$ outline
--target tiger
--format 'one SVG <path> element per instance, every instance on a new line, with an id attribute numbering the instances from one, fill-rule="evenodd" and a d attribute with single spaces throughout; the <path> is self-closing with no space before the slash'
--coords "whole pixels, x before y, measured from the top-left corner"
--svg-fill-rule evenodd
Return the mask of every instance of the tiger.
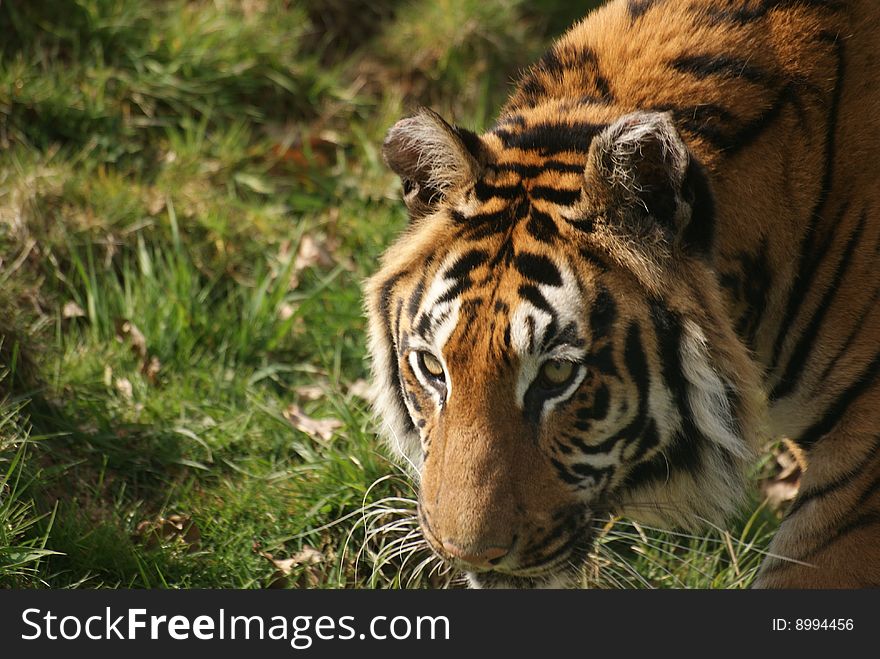
<path id="1" fill-rule="evenodd" d="M 495 123 L 482 134 L 454 125 L 425 107 L 392 125 L 382 145 L 383 160 L 400 179 L 409 222 L 364 286 L 369 352 L 382 433 L 417 483 L 419 524 L 428 546 L 477 587 L 570 587 L 589 561 L 598 523 L 612 515 L 668 528 L 698 529 L 727 523 L 747 498 L 757 455 L 773 438 L 788 438 L 806 462 L 798 493 L 774 534 L 752 585 L 756 588 L 880 588 L 880 167 L 880 4 L 872 0 L 613 0 L 588 13 L 521 74 Z"/>

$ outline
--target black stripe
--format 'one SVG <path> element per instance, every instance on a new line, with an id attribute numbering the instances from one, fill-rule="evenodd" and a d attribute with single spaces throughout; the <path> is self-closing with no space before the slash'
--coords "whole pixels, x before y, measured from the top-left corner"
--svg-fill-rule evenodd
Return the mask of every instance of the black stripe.
<path id="1" fill-rule="evenodd" d="M 633 463 L 637 462 L 643 458 L 649 451 L 657 447 L 660 442 L 660 437 L 656 422 L 654 418 L 650 418 L 646 428 L 639 440 L 638 445 L 638 449 L 631 459 Z"/>
<path id="2" fill-rule="evenodd" d="M 594 251 L 589 248 L 582 248 L 578 250 L 580 258 L 585 262 L 590 264 L 601 272 L 606 272 L 613 269 L 607 256 L 603 253 Z"/>
<path id="3" fill-rule="evenodd" d="M 543 162 L 539 165 L 533 165 L 518 163 L 501 163 L 492 166 L 492 170 L 498 172 L 510 172 L 515 173 L 524 178 L 534 178 L 546 172 L 580 174 L 584 172 L 584 165 L 573 163 L 567 163 L 556 160 L 550 159 Z"/>
<path id="4" fill-rule="evenodd" d="M 417 314 L 423 295 L 425 288 L 425 282 L 423 277 L 414 290 L 410 297 L 407 308 L 409 318 L 412 319 Z"/>
<path id="5" fill-rule="evenodd" d="M 637 440 L 644 432 L 648 422 L 648 393 L 650 385 L 650 379 L 647 361 L 642 344 L 640 326 L 634 322 L 628 327 L 624 353 L 624 362 L 628 373 L 637 391 L 638 399 L 635 415 L 631 421 L 623 428 L 598 444 L 578 445 L 582 452 L 586 454 L 597 454 L 610 452 L 619 442 L 628 442 Z"/>
<path id="6" fill-rule="evenodd" d="M 788 333 L 809 292 L 815 289 L 813 282 L 818 274 L 820 267 L 828 253 L 835 237 L 835 229 L 841 226 L 844 217 L 849 209 L 849 201 L 845 200 L 826 234 L 819 245 L 813 245 L 816 228 L 812 222 L 803 242 L 809 244 L 801 246 L 801 254 L 799 260 L 797 272 L 793 281 L 787 302 L 784 317 L 775 341 L 770 363 L 771 370 L 775 370 L 780 361 L 785 340 L 789 335 Z"/>
<path id="7" fill-rule="evenodd" d="M 456 280 L 454 285 L 444 292 L 444 294 L 438 298 L 436 304 L 442 304 L 453 300 L 459 297 L 471 288 L 473 284 L 473 282 L 470 277 L 463 277 L 463 278 Z"/>
<path id="8" fill-rule="evenodd" d="M 578 477 L 572 474 L 564 464 L 555 459 L 551 458 L 550 460 L 557 473 L 564 482 L 571 485 L 576 485 L 581 483 L 581 479 Z"/>
<path id="9" fill-rule="evenodd" d="M 569 69 L 578 69 L 589 68 L 596 70 L 598 66 L 598 58 L 596 52 L 590 47 L 581 45 L 577 46 L 568 46 L 556 45 L 545 53 L 536 64 L 536 68 L 552 76 L 557 77 Z"/>
<path id="10" fill-rule="evenodd" d="M 583 347 L 586 343 L 578 336 L 576 323 L 572 321 L 561 330 L 554 335 L 548 335 L 545 339 L 543 349 L 548 352 L 561 345 L 565 345 L 573 347 Z"/>
<path id="11" fill-rule="evenodd" d="M 756 141 L 779 117 L 787 105 L 799 106 L 800 101 L 793 84 L 789 84 L 784 87 L 770 105 L 754 118 L 746 122 L 726 139 L 722 147 L 723 152 L 729 157 L 738 153 Z"/>
<path id="12" fill-rule="evenodd" d="M 803 369 L 818 337 L 824 319 L 832 303 L 851 264 L 853 253 L 858 243 L 867 219 L 867 213 L 863 211 L 858 225 L 848 241 L 842 257 L 838 263 L 834 278 L 823 295 L 810 322 L 798 338 L 797 342 L 788 360 L 787 366 L 781 379 L 770 393 L 770 401 L 777 400 L 786 396 L 795 388 L 803 373 Z"/>
<path id="13" fill-rule="evenodd" d="M 601 99 L 605 100 L 610 102 L 614 97 L 611 91 L 610 84 L 607 78 L 597 72 L 595 78 L 595 84 Z"/>
<path id="14" fill-rule="evenodd" d="M 767 254 L 768 250 L 768 242 L 765 236 L 754 254 L 746 252 L 738 252 L 734 259 L 740 263 L 741 276 L 736 279 L 737 283 L 735 295 L 742 298 L 746 303 L 746 309 L 742 316 L 737 320 L 736 327 L 737 334 L 743 339 L 750 348 L 754 349 L 755 339 L 766 309 L 767 297 L 772 281 L 772 275 Z"/>
<path id="15" fill-rule="evenodd" d="M 578 527 L 577 521 L 580 517 L 576 514 L 567 514 L 559 523 L 538 540 L 530 542 L 523 551 L 523 555 L 531 557 L 540 554 L 537 558 L 531 561 L 520 564 L 519 568 L 524 570 L 547 564 L 555 558 L 569 553 L 583 541 L 583 533 Z M 547 554 L 541 554 L 548 546 L 563 538 L 565 539 L 562 544 Z"/>
<path id="16" fill-rule="evenodd" d="M 532 199 L 538 199 L 548 201 L 557 205 L 564 206 L 569 206 L 574 204 L 580 199 L 581 193 L 581 188 L 573 189 L 559 188 L 555 188 L 547 186 L 535 186 L 530 189 L 529 194 Z"/>
<path id="17" fill-rule="evenodd" d="M 668 387 L 678 409 L 682 425 L 667 448 L 647 461 L 636 466 L 627 476 L 625 483 L 627 487 L 637 487 L 656 480 L 665 480 L 672 470 L 684 470 L 695 474 L 702 461 L 702 447 L 707 443 L 694 423 L 688 395 L 688 382 L 684 375 L 680 355 L 682 331 L 680 320 L 659 302 L 652 302 L 651 307 L 651 315 L 658 344 L 662 376 Z"/>
<path id="18" fill-rule="evenodd" d="M 501 232 L 509 228 L 511 221 L 509 208 L 505 208 L 496 212 L 490 213 L 481 213 L 471 216 L 465 216 L 459 213 L 454 216 L 455 221 L 465 227 L 461 235 L 464 239 L 477 240 Z"/>
<path id="19" fill-rule="evenodd" d="M 556 313 L 552 306 L 549 304 L 543 294 L 536 286 L 529 284 L 521 284 L 518 290 L 519 296 L 524 298 L 534 306 L 550 315 L 555 319 Z"/>
<path id="20" fill-rule="evenodd" d="M 475 157 L 479 161 L 483 159 L 483 154 L 486 148 L 480 137 L 472 131 L 458 126 L 451 127 L 465 146 L 469 153 Z"/>
<path id="21" fill-rule="evenodd" d="M 606 125 L 583 122 L 574 122 L 566 124 L 544 123 L 533 125 L 517 133 L 513 133 L 506 130 L 495 130 L 495 134 L 500 138 L 506 148 L 516 148 L 524 150 L 538 150 L 543 156 L 548 156 L 566 152 L 587 152 L 594 137 Z"/>
<path id="22" fill-rule="evenodd" d="M 608 336 L 612 330 L 617 318 L 617 312 L 616 303 L 606 287 L 600 285 L 590 313 L 590 324 L 592 339 L 594 342 L 599 339 Z"/>
<path id="23" fill-rule="evenodd" d="M 614 359 L 613 348 L 610 342 L 601 348 L 593 352 L 586 358 L 585 363 L 588 367 L 606 376 L 613 377 L 617 375 L 617 369 Z"/>
<path id="24" fill-rule="evenodd" d="M 519 85 L 520 90 L 527 98 L 532 106 L 538 99 L 547 95 L 547 89 L 535 73 L 530 73 L 523 78 Z"/>
<path id="25" fill-rule="evenodd" d="M 805 504 L 817 498 L 824 497 L 846 486 L 854 484 L 854 479 L 868 466 L 877 459 L 877 452 L 880 448 L 880 436 L 878 436 L 866 453 L 865 457 L 857 464 L 838 477 L 812 488 L 800 491 L 792 505 L 787 512 L 786 517 L 791 517 Z"/>
<path id="26" fill-rule="evenodd" d="M 444 273 L 444 278 L 458 280 L 470 277 L 473 270 L 485 264 L 489 258 L 489 254 L 483 250 L 471 250 L 461 255 Z"/>
<path id="27" fill-rule="evenodd" d="M 574 219 L 565 218 L 568 224 L 577 230 L 586 233 L 590 233 L 594 231 L 598 215 L 594 214 Z"/>
<path id="28" fill-rule="evenodd" d="M 545 213 L 533 208 L 531 211 L 529 219 L 526 225 L 526 228 L 530 235 L 537 240 L 544 243 L 549 243 L 559 236 L 559 231 L 552 217 Z"/>
<path id="29" fill-rule="evenodd" d="M 861 311 L 859 318 L 852 328 L 844 341 L 832 359 L 827 365 L 817 380 L 817 382 L 822 383 L 829 377 L 831 371 L 838 363 L 843 356 L 849 354 L 851 348 L 856 337 L 862 330 L 869 316 L 876 311 L 877 305 L 880 300 L 880 286 L 878 286 L 865 306 Z"/>
<path id="30" fill-rule="evenodd" d="M 819 259 L 825 251 L 812 249 L 814 236 L 819 220 L 823 218 L 834 175 L 834 160 L 836 152 L 836 135 L 841 94 L 843 82 L 845 61 L 843 44 L 837 40 L 836 35 L 827 35 L 825 38 L 836 48 L 837 65 L 835 84 L 833 89 L 826 128 L 824 161 L 822 183 L 818 197 L 810 215 L 810 220 L 800 247 L 800 256 L 798 269 L 793 282 L 782 323 L 780 324 L 771 359 L 771 369 L 777 365 L 786 333 L 791 324 L 807 293 Z"/>
<path id="31" fill-rule="evenodd" d="M 802 562 L 810 562 L 810 559 L 821 553 L 840 540 L 851 533 L 858 531 L 868 526 L 880 525 L 880 511 L 870 511 L 860 515 L 848 523 L 838 528 L 828 537 L 822 542 L 807 552 L 795 559 Z M 781 566 L 773 566 L 776 571 L 785 565 L 785 564 Z"/>
<path id="32" fill-rule="evenodd" d="M 378 309 L 381 319 L 388 351 L 386 367 L 391 371 L 390 376 L 391 381 L 397 383 L 401 390 L 405 390 L 397 362 L 397 340 L 392 329 L 391 306 L 393 288 L 408 272 L 401 272 L 390 277 L 380 288 L 379 302 Z M 405 432 L 417 432 L 415 427 L 404 403 L 400 396 L 394 396 L 399 418 L 403 419 Z"/>
<path id="33" fill-rule="evenodd" d="M 874 496 L 880 492 L 880 475 L 878 475 L 865 487 L 859 498 L 852 508 L 854 510 L 859 510 Z"/>
<path id="34" fill-rule="evenodd" d="M 602 479 L 608 476 L 614 471 L 614 467 L 610 466 L 606 467 L 596 467 L 586 463 L 574 463 L 570 465 L 570 469 L 584 480 L 588 478 L 592 478 L 596 484 L 601 483 Z"/>
<path id="35" fill-rule="evenodd" d="M 862 372 L 850 385 L 831 405 L 825 412 L 822 418 L 814 423 L 795 440 L 800 447 L 808 450 L 832 430 L 841 419 L 850 405 L 854 402 L 875 382 L 880 371 L 880 353 L 877 353 L 873 359 Z"/>
<path id="36" fill-rule="evenodd" d="M 522 185 L 518 183 L 513 185 L 496 185 L 490 184 L 480 179 L 474 186 L 474 191 L 477 197 L 481 202 L 485 202 L 493 198 L 498 198 L 510 200 L 522 195 L 524 192 Z"/>
<path id="37" fill-rule="evenodd" d="M 691 216 L 682 235 L 682 243 L 692 250 L 706 255 L 710 254 L 714 243 L 715 231 L 715 201 L 708 175 L 703 166 L 695 158 L 691 156 L 682 186 L 685 201 L 691 206 Z"/>
<path id="38" fill-rule="evenodd" d="M 541 255 L 525 252 L 519 252 L 514 259 L 514 266 L 523 277 L 539 284 L 555 287 L 560 287 L 563 283 L 559 268 L 548 258 Z"/>
<path id="39" fill-rule="evenodd" d="M 558 55 L 558 47 L 554 46 L 543 54 L 537 62 L 535 66 L 536 70 L 555 76 L 562 73 L 571 66 L 562 62 Z"/>
<path id="40" fill-rule="evenodd" d="M 735 78 L 741 78 L 756 84 L 776 85 L 777 81 L 776 77 L 751 64 L 748 60 L 724 54 L 706 54 L 680 56 L 670 62 L 671 68 L 680 72 L 689 74 L 701 79 L 716 76 L 723 76 Z"/>
<path id="41" fill-rule="evenodd" d="M 630 16 L 631 22 L 635 22 L 647 12 L 656 4 L 657 0 L 629 0 L 627 8 Z"/>
<path id="42" fill-rule="evenodd" d="M 845 6 L 841 0 L 764 0 L 757 6 L 738 7 L 729 2 L 727 7 L 712 7 L 704 8 L 700 5 L 694 6 L 694 11 L 699 11 L 701 15 L 705 12 L 712 23 L 732 23 L 738 25 L 744 25 L 762 19 L 772 10 L 778 10 L 794 8 L 803 6 L 818 9 L 837 11 Z"/>
<path id="43" fill-rule="evenodd" d="M 720 151 L 724 150 L 728 144 L 729 140 L 725 133 L 724 128 L 733 124 L 737 120 L 726 108 L 713 104 L 703 104 L 683 108 L 679 106 L 662 104 L 649 107 L 650 110 L 658 112 L 670 112 L 679 128 L 700 137 Z"/>
<path id="44" fill-rule="evenodd" d="M 601 420 L 606 417 L 610 408 L 610 393 L 608 387 L 604 384 L 600 384 L 593 393 L 592 401 L 590 406 L 578 409 L 576 413 L 577 418 L 582 421 L 591 420 Z"/>

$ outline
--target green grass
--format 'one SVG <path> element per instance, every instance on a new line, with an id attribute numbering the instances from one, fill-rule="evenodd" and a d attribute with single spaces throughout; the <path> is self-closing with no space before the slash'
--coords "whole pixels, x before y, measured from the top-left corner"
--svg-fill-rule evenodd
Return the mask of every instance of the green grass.
<path id="1" fill-rule="evenodd" d="M 509 82 L 574 18 L 570 4 L 556 0 L 473 0 L 356 2 L 304 0 L 6 0 L 0 8 L 0 366 L 0 587 L 439 587 L 461 583 L 424 550 L 415 523 L 412 485 L 380 444 L 358 383 L 368 376 L 360 286 L 383 249 L 405 223 L 395 179 L 382 164 L 377 149 L 389 125 L 409 109 L 427 103 L 475 130 L 487 125 L 509 90 Z M 749 583 L 775 521 L 756 505 L 733 530 L 697 538 L 618 523 L 602 535 L 597 551 L 601 574 L 590 583 L 610 587 L 742 587 Z M 324 439 L 295 429 L 289 420 L 292 405 L 313 419 L 339 421 Z"/>

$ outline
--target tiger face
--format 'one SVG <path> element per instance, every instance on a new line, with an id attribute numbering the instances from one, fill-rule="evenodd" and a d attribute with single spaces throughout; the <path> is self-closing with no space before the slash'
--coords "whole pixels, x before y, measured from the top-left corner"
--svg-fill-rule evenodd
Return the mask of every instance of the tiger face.
<path id="1" fill-rule="evenodd" d="M 650 522 L 692 526 L 699 520 L 719 520 L 739 505 L 761 405 L 759 375 L 725 320 L 716 278 L 707 264 L 713 237 L 713 201 L 709 179 L 664 113 L 633 113 L 602 124 L 547 106 L 521 113 L 482 136 L 454 127 L 428 110 L 397 123 L 384 142 L 384 159 L 401 178 L 411 221 L 407 234 L 386 253 L 381 269 L 367 285 L 371 356 L 379 393 L 377 408 L 392 446 L 419 480 L 419 519 L 425 538 L 438 554 L 465 570 L 475 586 L 560 586 L 576 578 L 589 552 L 593 526 L 611 511 Z"/>

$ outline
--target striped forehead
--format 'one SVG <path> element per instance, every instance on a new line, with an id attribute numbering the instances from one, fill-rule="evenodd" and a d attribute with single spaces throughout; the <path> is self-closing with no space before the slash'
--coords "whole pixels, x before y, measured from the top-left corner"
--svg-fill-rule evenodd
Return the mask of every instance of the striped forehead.
<path id="1" fill-rule="evenodd" d="M 418 286 L 414 294 L 414 299 L 423 294 L 417 310 L 413 315 L 413 325 L 417 336 L 427 343 L 442 349 L 455 327 L 461 303 L 461 294 L 472 285 L 471 271 L 486 259 L 486 253 L 478 250 L 473 250 L 462 253 L 451 253 L 444 258 L 427 287 L 423 283 Z"/>
<path id="2" fill-rule="evenodd" d="M 448 254 L 425 285 L 421 285 L 417 294 L 422 294 L 418 312 L 414 314 L 413 322 L 416 333 L 421 339 L 439 349 L 445 345 L 457 326 L 464 296 L 488 297 L 491 291 L 497 298 L 491 301 L 497 313 L 506 313 L 509 326 L 510 350 L 517 355 L 538 355 L 564 345 L 582 347 L 584 330 L 580 323 L 586 316 L 583 304 L 583 293 L 573 270 L 562 256 L 551 257 L 536 251 L 523 250 L 506 259 L 497 259 L 485 248 L 473 247 Z"/>
<path id="3" fill-rule="evenodd" d="M 521 255 L 517 257 L 518 270 L 524 280 L 519 286 L 516 304 L 511 307 L 510 322 L 511 348 L 520 357 L 541 355 L 561 346 L 583 348 L 583 329 L 580 324 L 585 317 L 582 292 L 574 274 L 563 258 L 551 259 L 545 256 Z"/>

